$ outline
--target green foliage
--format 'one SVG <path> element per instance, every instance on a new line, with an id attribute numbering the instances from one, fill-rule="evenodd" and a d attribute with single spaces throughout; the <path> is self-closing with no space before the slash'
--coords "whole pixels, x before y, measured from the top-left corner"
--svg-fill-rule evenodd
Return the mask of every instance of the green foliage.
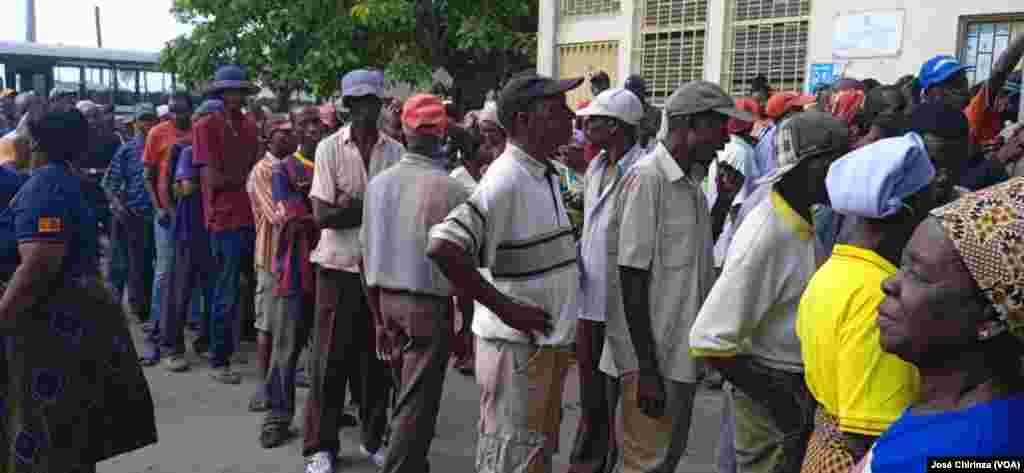
<path id="1" fill-rule="evenodd" d="M 303 89 L 323 98 L 336 93 L 338 75 L 367 65 L 384 69 L 391 79 L 422 85 L 429 83 L 431 71 L 440 66 L 458 70 L 458 62 L 484 57 L 497 51 L 510 51 L 524 55 L 534 55 L 536 45 L 535 32 L 535 22 L 521 20 L 536 12 L 531 3 L 514 0 L 174 0 L 172 11 L 179 22 L 193 25 L 191 33 L 169 42 L 161 53 L 162 66 L 191 87 L 198 87 L 208 80 L 220 64 L 235 63 L 248 67 L 251 77 L 280 94 Z M 368 33 L 366 42 L 354 41 L 353 31 L 363 29 Z"/>

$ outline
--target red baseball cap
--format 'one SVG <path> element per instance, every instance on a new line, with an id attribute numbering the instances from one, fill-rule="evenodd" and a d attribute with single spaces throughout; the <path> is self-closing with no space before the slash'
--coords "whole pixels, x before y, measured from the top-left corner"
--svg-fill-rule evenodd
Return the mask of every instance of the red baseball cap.
<path id="1" fill-rule="evenodd" d="M 401 118 L 403 126 L 416 131 L 441 137 L 446 136 L 449 121 L 445 105 L 438 96 L 427 94 L 418 94 L 405 101 L 402 111 Z"/>
<path id="2" fill-rule="evenodd" d="M 765 109 L 765 113 L 769 118 L 777 119 L 793 108 L 800 107 L 816 102 L 815 96 L 804 94 L 799 94 L 795 92 L 780 92 L 771 96 L 767 102 Z"/>

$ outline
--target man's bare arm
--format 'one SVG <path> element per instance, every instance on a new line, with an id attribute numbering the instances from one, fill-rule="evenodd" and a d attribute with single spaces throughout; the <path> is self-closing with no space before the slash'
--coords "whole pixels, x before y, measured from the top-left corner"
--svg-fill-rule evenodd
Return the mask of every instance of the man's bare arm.
<path id="1" fill-rule="evenodd" d="M 351 199 L 346 207 L 338 207 L 327 203 L 314 197 L 311 199 L 313 203 L 313 212 L 316 223 L 320 228 L 343 229 L 354 228 L 358 227 L 362 224 L 363 212 L 363 201 L 360 199 Z"/>
<path id="2" fill-rule="evenodd" d="M 429 244 L 427 254 L 438 266 L 443 274 L 458 290 L 458 294 L 477 301 L 490 309 L 507 325 L 526 334 L 531 334 L 535 332 L 549 333 L 553 327 L 549 315 L 539 308 L 518 303 L 499 291 L 483 277 L 472 262 L 471 257 L 461 248 L 452 242 L 441 239 L 432 239 Z"/>

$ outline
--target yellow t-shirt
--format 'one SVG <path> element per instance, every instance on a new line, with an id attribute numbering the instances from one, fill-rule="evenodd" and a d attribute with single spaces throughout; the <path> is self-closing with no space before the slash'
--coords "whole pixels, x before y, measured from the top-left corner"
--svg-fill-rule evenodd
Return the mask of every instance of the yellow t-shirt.
<path id="1" fill-rule="evenodd" d="M 881 350 L 877 323 L 877 308 L 884 298 L 881 286 L 882 280 L 896 273 L 896 267 L 873 251 L 847 245 L 836 245 L 832 256 L 812 278 L 800 302 L 796 327 L 801 346 L 807 384 L 816 399 L 829 413 L 837 418 L 841 431 L 877 436 L 886 430 L 918 394 L 919 380 L 916 368 L 895 356 Z"/>

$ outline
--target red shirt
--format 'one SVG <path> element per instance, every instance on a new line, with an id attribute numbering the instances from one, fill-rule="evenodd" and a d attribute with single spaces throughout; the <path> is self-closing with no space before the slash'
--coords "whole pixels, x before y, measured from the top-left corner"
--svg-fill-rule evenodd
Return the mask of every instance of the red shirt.
<path id="1" fill-rule="evenodd" d="M 166 121 L 154 127 L 147 136 L 143 157 L 143 161 L 147 167 L 156 167 L 159 173 L 156 185 L 156 207 L 164 209 L 174 208 L 174 204 L 171 195 L 170 184 L 171 180 L 170 176 L 173 171 L 169 169 L 171 150 L 174 144 L 191 142 L 191 136 L 188 135 L 188 131 L 181 131 L 177 129 L 173 121 Z"/>
<path id="2" fill-rule="evenodd" d="M 228 231 L 255 225 L 250 201 L 245 186 L 247 176 L 260 157 L 258 153 L 258 130 L 255 122 L 250 116 L 243 116 L 236 131 L 231 128 L 224 113 L 217 112 L 200 119 L 193 127 L 193 163 L 202 170 L 202 190 L 206 213 L 206 226 L 211 231 Z M 215 169 L 232 183 L 231 187 L 214 190 L 210 185 L 207 175 L 207 168 Z"/>

